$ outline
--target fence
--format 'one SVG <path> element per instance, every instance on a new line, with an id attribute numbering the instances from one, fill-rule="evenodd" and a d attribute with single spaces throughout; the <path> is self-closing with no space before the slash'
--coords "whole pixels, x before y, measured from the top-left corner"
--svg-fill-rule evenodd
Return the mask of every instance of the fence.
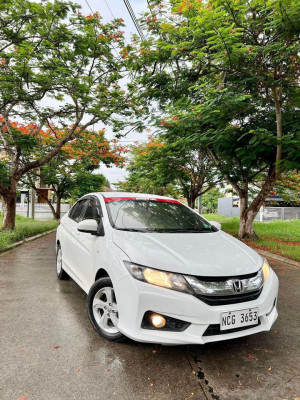
<path id="1" fill-rule="evenodd" d="M 34 216 L 35 219 L 52 219 L 53 215 L 49 206 L 47 203 L 35 203 L 34 207 L 35 211 Z M 31 204 L 25 203 L 17 203 L 16 206 L 16 212 L 18 215 L 27 216 L 29 215 L 31 218 Z M 67 213 L 71 206 L 68 204 L 61 204 L 61 216 L 62 216 Z M 0 203 L 0 212 L 2 209 L 2 203 Z M 54 203 L 53 205 L 55 209 L 56 208 L 56 204 Z"/>
<path id="2" fill-rule="evenodd" d="M 300 219 L 300 207 L 261 207 L 261 208 L 256 217 L 257 221 L 265 222 L 273 220 L 283 220 Z M 234 206 L 234 202 L 236 204 L 235 198 L 229 197 L 223 198 L 218 198 L 218 215 L 228 217 L 235 217 L 240 215 L 240 206 Z"/>

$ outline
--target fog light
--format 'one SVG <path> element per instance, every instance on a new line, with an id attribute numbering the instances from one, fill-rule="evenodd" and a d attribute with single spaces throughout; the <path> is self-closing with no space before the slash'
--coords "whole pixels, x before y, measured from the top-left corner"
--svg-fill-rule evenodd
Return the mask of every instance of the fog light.
<path id="1" fill-rule="evenodd" d="M 144 315 L 141 325 L 141 329 L 157 330 L 166 331 L 176 331 L 181 332 L 185 330 L 190 324 L 190 323 L 183 321 L 164 315 L 159 314 L 154 311 L 147 311 Z"/>
<path id="2" fill-rule="evenodd" d="M 156 314 L 152 314 L 150 318 L 152 325 L 156 328 L 162 328 L 166 325 L 166 321 L 164 317 L 160 315 Z"/>

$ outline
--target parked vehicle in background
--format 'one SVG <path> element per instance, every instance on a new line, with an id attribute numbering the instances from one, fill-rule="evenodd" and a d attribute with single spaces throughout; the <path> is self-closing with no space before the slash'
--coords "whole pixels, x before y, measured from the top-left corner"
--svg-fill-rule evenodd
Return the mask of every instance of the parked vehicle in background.
<path id="1" fill-rule="evenodd" d="M 89 194 L 81 198 L 61 220 L 56 239 L 57 259 L 56 266 L 58 279 L 72 277 L 88 295 L 88 312 L 92 325 L 101 336 L 114 341 L 121 341 L 128 337 L 141 342 L 156 342 L 166 344 L 204 343 L 239 337 L 269 330 L 277 317 L 278 278 L 264 259 L 253 250 L 240 241 L 221 231 L 219 223 L 209 222 L 178 201 L 170 198 L 144 194 L 109 192 Z"/>

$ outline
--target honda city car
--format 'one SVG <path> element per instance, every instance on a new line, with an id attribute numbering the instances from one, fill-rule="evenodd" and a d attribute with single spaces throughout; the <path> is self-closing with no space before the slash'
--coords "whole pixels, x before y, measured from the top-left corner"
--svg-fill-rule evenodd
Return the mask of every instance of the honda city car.
<path id="1" fill-rule="evenodd" d="M 266 260 L 242 242 L 223 232 L 217 222 L 208 221 L 194 211 L 177 200 L 161 196 L 130 193 L 106 192 L 88 194 L 77 201 L 67 214 L 63 216 L 57 230 L 56 245 L 56 271 L 59 279 L 71 278 L 87 293 L 88 314 L 93 327 L 102 337 L 114 341 L 123 341 L 126 337 L 142 342 L 154 342 L 164 344 L 201 344 L 239 337 L 270 330 L 277 316 L 278 279 Z"/>

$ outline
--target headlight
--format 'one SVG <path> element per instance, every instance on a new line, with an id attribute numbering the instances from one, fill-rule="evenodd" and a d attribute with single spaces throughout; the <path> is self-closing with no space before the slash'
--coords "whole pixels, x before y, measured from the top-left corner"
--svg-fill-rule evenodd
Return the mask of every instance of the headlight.
<path id="1" fill-rule="evenodd" d="M 124 260 L 124 263 L 127 268 L 132 276 L 136 279 L 147 283 L 166 288 L 186 293 L 192 294 L 193 292 L 183 276 L 179 274 L 172 273 L 141 266 Z"/>

